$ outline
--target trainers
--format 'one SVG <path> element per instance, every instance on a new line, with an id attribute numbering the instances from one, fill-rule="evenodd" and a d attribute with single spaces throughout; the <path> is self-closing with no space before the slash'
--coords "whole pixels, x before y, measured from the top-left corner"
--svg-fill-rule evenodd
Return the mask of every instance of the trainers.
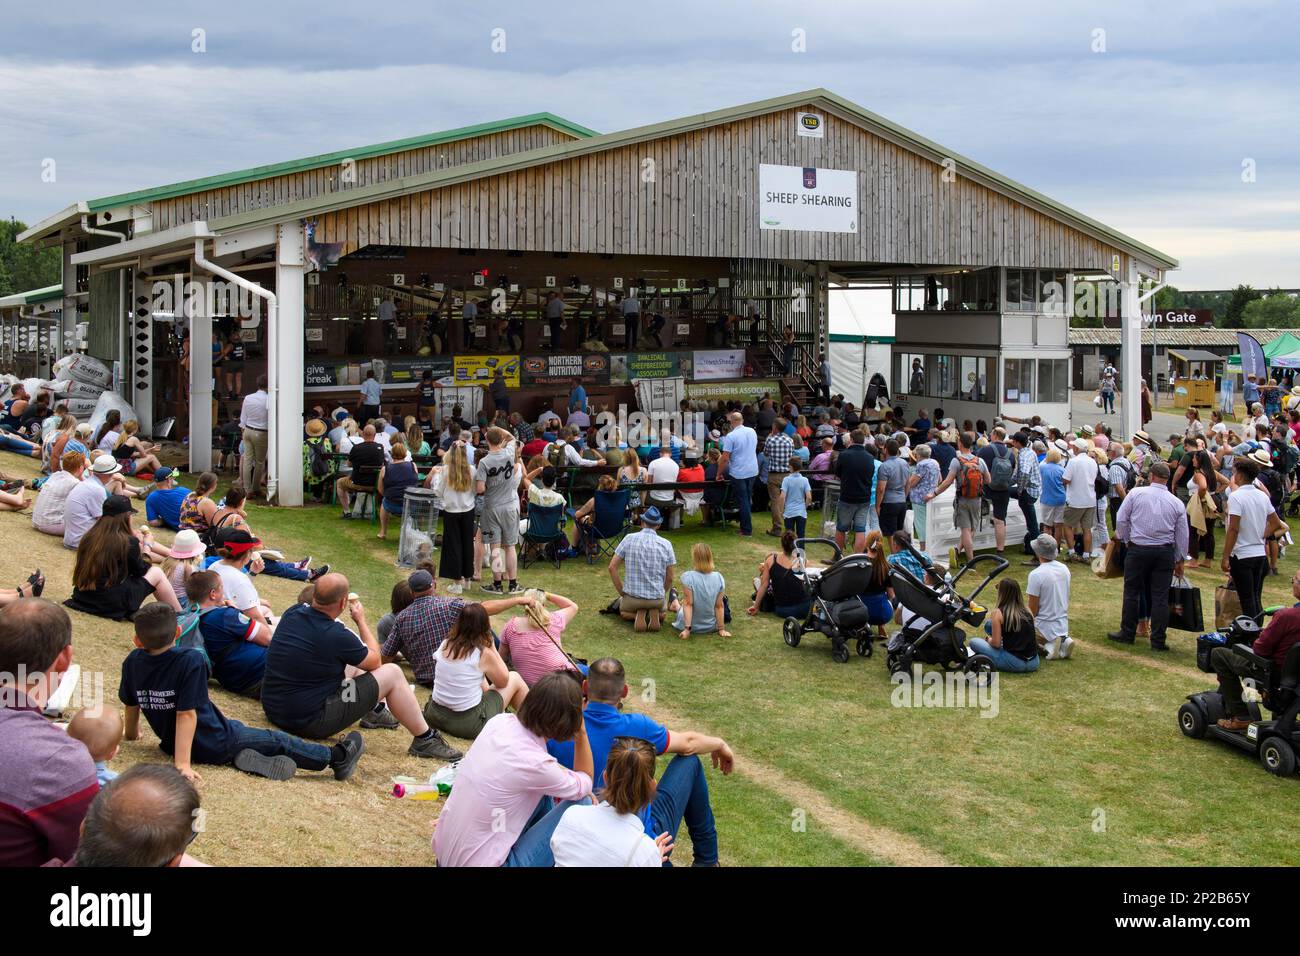
<path id="1" fill-rule="evenodd" d="M 517 582 L 512 582 L 505 589 L 503 593 L 510 594 L 519 594 L 523 593 L 525 589 L 520 586 Z"/>
<path id="2" fill-rule="evenodd" d="M 334 772 L 335 779 L 341 781 L 346 780 L 353 774 L 364 749 L 364 738 L 358 731 L 352 731 L 337 742 L 346 752 L 345 758 L 340 762 L 330 764 Z"/>
<path id="3" fill-rule="evenodd" d="M 309 575 L 308 582 L 314 582 L 322 576 L 326 574 L 330 571 L 330 565 L 324 564 L 312 570 Z"/>
<path id="4" fill-rule="evenodd" d="M 310 569 L 312 562 L 312 556 L 309 555 L 300 561 L 295 563 L 296 570 L 306 570 Z"/>
<path id="5" fill-rule="evenodd" d="M 286 755 L 267 756 L 251 749 L 245 749 L 238 752 L 234 760 L 234 765 L 242 771 L 274 780 L 284 781 L 293 777 L 296 771 L 296 766 L 293 760 Z"/>
<path id="6" fill-rule="evenodd" d="M 459 583 L 453 583 L 448 585 L 446 589 L 448 594 L 457 595 L 462 594 L 464 589 Z"/>
<path id="7" fill-rule="evenodd" d="M 1057 655 L 1058 660 L 1068 659 L 1071 655 L 1075 643 L 1074 639 L 1067 636 L 1060 643 Z"/>
<path id="8" fill-rule="evenodd" d="M 364 729 L 396 729 L 400 723 L 385 705 L 382 710 L 378 712 L 371 710 L 360 720 L 360 726 Z"/>
<path id="9" fill-rule="evenodd" d="M 504 594 L 505 591 L 501 583 L 494 581 L 494 582 L 482 585 L 482 590 L 487 593 L 494 594 Z"/>
<path id="10" fill-rule="evenodd" d="M 410 755 L 425 758 L 432 758 L 450 762 L 463 758 L 463 753 L 449 745 L 437 730 L 433 730 L 431 736 L 423 740 L 413 739 L 408 751 Z"/>

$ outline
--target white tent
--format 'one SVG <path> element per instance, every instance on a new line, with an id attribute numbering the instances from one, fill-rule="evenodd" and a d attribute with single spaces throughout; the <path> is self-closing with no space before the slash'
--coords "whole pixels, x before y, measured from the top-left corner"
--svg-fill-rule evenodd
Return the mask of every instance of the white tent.
<path id="1" fill-rule="evenodd" d="M 894 340 L 894 316 L 892 312 L 891 293 L 887 290 L 843 290 L 831 289 L 829 295 L 830 316 L 829 355 L 831 370 L 832 393 L 840 393 L 856 405 L 861 402 L 871 375 L 878 371 L 890 378 L 891 347 Z"/>

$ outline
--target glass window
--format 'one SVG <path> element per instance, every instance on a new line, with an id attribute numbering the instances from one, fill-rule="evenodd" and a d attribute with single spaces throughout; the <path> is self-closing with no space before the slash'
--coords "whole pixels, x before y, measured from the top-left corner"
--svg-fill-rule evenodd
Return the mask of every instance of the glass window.
<path id="1" fill-rule="evenodd" d="M 926 385 L 925 394 L 935 397 L 948 398 L 958 397 L 956 356 L 931 354 L 926 356 L 925 367 Z"/>
<path id="2" fill-rule="evenodd" d="M 1066 315 L 1066 298 L 1067 272 L 1038 271 L 1038 297 L 1039 307 L 1042 312 L 1053 315 Z"/>
<path id="3" fill-rule="evenodd" d="M 1029 403 L 1034 401 L 1033 380 L 1035 359 L 1004 359 L 1003 386 L 1005 403 Z"/>
<path id="4" fill-rule="evenodd" d="M 1064 403 L 1068 401 L 1068 383 L 1069 363 L 1067 359 L 1038 360 L 1038 374 L 1037 401 L 1043 403 Z"/>
<path id="5" fill-rule="evenodd" d="M 962 356 L 959 361 L 959 375 L 958 382 L 960 390 L 960 397 L 970 401 L 986 402 L 990 400 L 988 389 L 988 371 L 989 359 L 985 357 Z"/>
<path id="6" fill-rule="evenodd" d="M 925 366 L 925 356 L 920 353 L 895 353 L 895 365 L 894 390 L 895 394 L 925 394 L 926 377 Z"/>

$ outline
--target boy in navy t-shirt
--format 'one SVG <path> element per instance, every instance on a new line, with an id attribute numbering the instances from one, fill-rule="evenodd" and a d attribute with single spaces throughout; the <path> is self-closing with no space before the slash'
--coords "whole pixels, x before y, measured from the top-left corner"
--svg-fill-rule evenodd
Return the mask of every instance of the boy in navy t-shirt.
<path id="1" fill-rule="evenodd" d="M 314 770 L 333 769 L 336 779 L 346 780 L 354 771 L 364 748 L 362 736 L 355 731 L 331 747 L 311 743 L 281 732 L 252 728 L 225 717 L 207 696 L 208 664 L 198 649 L 177 647 L 174 643 L 179 633 L 175 611 L 166 605 L 153 602 L 135 615 L 135 649 L 124 659 L 118 698 L 126 705 L 125 740 L 139 740 L 139 718 L 142 711 L 162 750 L 173 758 L 177 770 L 190 781 L 201 779 L 191 764 L 235 765 L 239 770 L 278 780 L 290 779 L 298 768 Z"/>
<path id="2" fill-rule="evenodd" d="M 224 689 L 258 700 L 265 668 L 267 649 L 273 633 L 266 624 L 251 618 L 227 604 L 220 574 L 213 571 L 193 571 L 186 585 L 187 598 L 199 607 L 199 629 L 215 677 Z"/>

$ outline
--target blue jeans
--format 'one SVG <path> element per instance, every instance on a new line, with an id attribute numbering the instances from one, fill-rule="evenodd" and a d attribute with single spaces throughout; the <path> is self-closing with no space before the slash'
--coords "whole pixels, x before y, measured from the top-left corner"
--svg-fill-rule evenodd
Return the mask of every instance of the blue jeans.
<path id="1" fill-rule="evenodd" d="M 310 577 L 310 573 L 306 570 L 300 569 L 290 562 L 277 561 L 264 559 L 264 568 L 262 573 L 271 576 L 306 582 Z"/>
<path id="2" fill-rule="evenodd" d="M 784 517 L 784 529 L 790 531 L 794 531 L 796 538 L 804 538 L 806 535 L 806 515 L 801 516 L 788 516 Z"/>
<path id="3" fill-rule="evenodd" d="M 754 476 L 744 478 L 731 477 L 731 491 L 739 512 L 739 523 L 741 532 L 747 535 L 752 534 L 751 499 Z"/>
<path id="4" fill-rule="evenodd" d="M 969 648 L 977 654 L 985 655 L 991 659 L 996 670 L 1001 671 L 1020 673 L 1036 671 L 1039 667 L 1040 659 L 1036 653 L 1028 662 L 1002 649 L 995 648 L 985 639 L 976 637 L 969 640 Z"/>
<path id="5" fill-rule="evenodd" d="M 1114 411 L 1114 392 L 1102 392 L 1101 395 L 1103 402 L 1103 409 L 1105 414 L 1112 414 Z"/>
<path id="6" fill-rule="evenodd" d="M 508 867 L 554 867 L 554 860 L 550 840 L 564 812 L 570 807 L 590 803 L 589 797 L 576 801 L 564 801 L 557 804 L 551 797 L 543 797 L 502 865 Z"/>
<path id="7" fill-rule="evenodd" d="M 249 727 L 232 718 L 229 722 L 230 732 L 230 748 L 231 760 L 240 750 L 251 749 L 265 756 L 288 755 L 298 768 L 319 771 L 330 766 L 331 749 L 325 745 L 308 742 L 284 732 Z"/>
<path id="8" fill-rule="evenodd" d="M 10 451 L 26 455 L 30 455 L 36 446 L 32 443 L 21 438 L 14 434 L 10 433 L 0 432 L 0 450 Z"/>
<path id="9" fill-rule="evenodd" d="M 811 600 L 807 600 L 797 605 L 784 606 L 774 605 L 773 612 L 775 615 L 783 620 L 788 617 L 793 617 L 802 621 L 806 619 L 811 607 Z"/>
<path id="10" fill-rule="evenodd" d="M 684 821 L 691 837 L 696 865 L 716 865 L 718 861 L 718 850 L 716 826 L 710 803 L 708 787 L 702 763 L 697 756 L 679 754 L 671 760 L 659 779 L 656 794 L 652 804 L 646 832 L 654 839 L 665 832 L 675 836 Z"/>

